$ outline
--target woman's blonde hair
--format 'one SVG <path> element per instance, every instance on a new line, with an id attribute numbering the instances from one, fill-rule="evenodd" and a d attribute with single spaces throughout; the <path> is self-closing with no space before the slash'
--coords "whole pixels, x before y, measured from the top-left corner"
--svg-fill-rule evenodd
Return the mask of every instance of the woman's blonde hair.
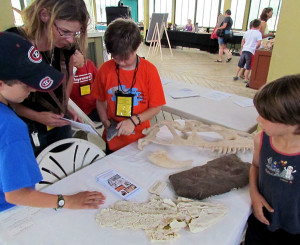
<path id="1" fill-rule="evenodd" d="M 47 28 L 50 46 L 53 47 L 53 34 L 52 29 L 55 20 L 78 21 L 81 25 L 81 34 L 79 38 L 75 37 L 75 45 L 77 45 L 84 54 L 86 52 L 87 44 L 87 27 L 90 17 L 85 4 L 83 0 L 35 0 L 27 8 L 22 11 L 22 16 L 24 24 L 24 30 L 26 35 L 28 39 L 33 40 L 36 44 L 38 40 L 40 40 L 43 32 L 45 28 Z M 46 9 L 51 17 L 48 23 L 43 22 L 40 17 L 40 12 L 44 9 Z"/>

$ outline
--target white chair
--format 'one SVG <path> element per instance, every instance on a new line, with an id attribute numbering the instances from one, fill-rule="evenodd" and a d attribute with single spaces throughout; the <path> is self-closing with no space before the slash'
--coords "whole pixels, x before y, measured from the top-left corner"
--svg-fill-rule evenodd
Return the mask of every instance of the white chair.
<path id="1" fill-rule="evenodd" d="M 39 165 L 43 178 L 43 179 L 40 183 L 36 185 L 36 189 L 41 189 L 81 169 L 86 166 L 91 164 L 105 156 L 105 154 L 99 147 L 92 143 L 88 141 L 82 139 L 72 138 L 68 138 L 56 142 L 50 145 L 43 150 L 37 157 L 37 161 Z M 58 148 L 63 148 L 62 150 Z"/>

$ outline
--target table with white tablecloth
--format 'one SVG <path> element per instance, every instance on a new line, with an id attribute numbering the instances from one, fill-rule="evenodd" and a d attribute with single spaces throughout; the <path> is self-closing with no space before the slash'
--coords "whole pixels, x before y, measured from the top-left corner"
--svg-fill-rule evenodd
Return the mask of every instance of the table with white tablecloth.
<path id="1" fill-rule="evenodd" d="M 138 150 L 136 142 L 114 153 L 113 153 L 48 187 L 42 191 L 55 194 L 73 194 L 79 191 L 96 190 L 102 192 L 106 197 L 105 205 L 100 206 L 98 210 L 75 210 L 63 209 L 59 210 L 22 207 L 15 207 L 0 213 L 0 244 L 29 245 L 81 245 L 85 244 L 92 245 L 110 245 L 115 244 L 134 245 L 152 244 L 150 240 L 142 230 L 117 230 L 113 228 L 101 227 L 96 221 L 96 215 L 102 208 L 106 208 L 120 200 L 118 196 L 96 181 L 96 176 L 110 169 L 114 169 L 140 186 L 142 190 L 135 195 L 131 201 L 138 202 L 145 202 L 149 200 L 150 194 L 147 189 L 158 180 L 165 181 L 168 185 L 161 195 L 164 198 L 177 198 L 168 180 L 169 175 L 186 169 L 172 169 L 162 168 L 152 164 L 147 159 L 148 154 L 157 150 L 165 150 L 171 158 L 178 160 L 193 160 L 193 166 L 203 165 L 208 161 L 221 156 L 221 154 L 197 147 L 177 146 L 165 146 L 153 144 L 146 145 L 142 151 Z M 206 201 L 224 204 L 228 207 L 228 214 L 218 223 L 199 233 L 192 233 L 187 229 L 183 229 L 180 233 L 180 237 L 171 244 L 176 245 L 180 244 L 231 245 L 238 245 L 251 209 L 248 186 L 240 189 L 206 199 Z M 251 162 L 252 152 L 240 153 L 237 155 L 244 161 Z M 159 137 L 169 137 L 170 135 L 166 128 L 162 128 Z"/>
<path id="2" fill-rule="evenodd" d="M 243 107 L 237 104 L 250 101 L 251 99 L 245 97 L 232 94 L 228 94 L 228 97 L 218 100 L 218 98 L 210 99 L 204 96 L 216 94 L 222 92 L 200 86 L 188 84 L 181 82 L 165 79 L 163 77 L 162 81 L 167 104 L 162 107 L 163 110 L 187 119 L 196 120 L 209 124 L 216 124 L 241 131 L 251 133 L 256 130 L 257 124 L 256 117 L 257 119 L 258 113 L 253 105 Z M 200 96 L 180 98 L 173 98 L 168 93 L 175 90 L 191 90 Z"/>

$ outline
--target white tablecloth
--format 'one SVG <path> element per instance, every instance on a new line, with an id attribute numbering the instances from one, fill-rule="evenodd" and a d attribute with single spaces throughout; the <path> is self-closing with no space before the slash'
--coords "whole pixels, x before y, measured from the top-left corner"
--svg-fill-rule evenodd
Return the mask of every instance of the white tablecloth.
<path id="1" fill-rule="evenodd" d="M 185 170 L 183 169 L 165 169 L 152 164 L 147 159 L 148 154 L 159 149 L 166 150 L 171 158 L 178 160 L 185 160 L 194 159 L 193 166 L 202 165 L 209 161 L 222 155 L 195 147 L 163 146 L 152 144 L 145 146 L 142 152 L 137 149 L 137 143 L 134 143 L 110 155 L 46 188 L 45 192 L 56 194 L 72 194 L 79 191 L 94 190 L 102 192 L 107 198 L 105 204 L 101 206 L 99 210 L 72 210 L 64 209 L 60 210 L 18 207 L 0 213 L 0 244 L 45 245 L 92 245 L 135 244 L 140 245 L 152 243 L 142 230 L 116 230 L 112 228 L 102 228 L 96 222 L 95 218 L 100 209 L 108 207 L 120 199 L 113 193 L 95 181 L 96 176 L 105 171 L 112 169 L 116 170 L 143 188 L 131 201 L 146 202 L 149 198 L 148 188 L 157 180 L 168 181 L 168 175 Z M 181 230 L 181 237 L 171 244 L 178 244 L 233 245 L 238 244 L 250 211 L 250 200 L 247 187 L 209 198 L 208 201 L 222 203 L 228 207 L 229 212 L 220 222 L 204 231 L 194 234 L 186 230 Z M 162 194 L 162 198 L 175 198 L 175 193 L 169 184 Z M 245 154 L 238 154 L 242 160 L 250 162 L 253 155 L 249 152 Z"/>
<path id="2" fill-rule="evenodd" d="M 163 110 L 187 119 L 197 120 L 209 124 L 218 124 L 233 129 L 251 133 L 256 129 L 257 122 L 256 119 L 258 114 L 254 106 L 242 107 L 235 103 L 237 101 L 247 100 L 248 98 L 231 94 L 231 96 L 219 101 L 214 100 L 203 97 L 203 95 L 216 91 L 211 89 L 194 85 L 187 84 L 165 79 L 162 79 L 166 100 L 166 104 L 162 108 Z M 168 93 L 170 90 L 179 89 L 184 88 L 191 89 L 201 96 L 194 97 L 175 99 L 171 97 Z"/>

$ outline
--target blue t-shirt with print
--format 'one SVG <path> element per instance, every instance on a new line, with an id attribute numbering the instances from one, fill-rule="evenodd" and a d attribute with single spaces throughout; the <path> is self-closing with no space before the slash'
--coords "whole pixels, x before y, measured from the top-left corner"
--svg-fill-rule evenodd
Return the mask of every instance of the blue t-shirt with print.
<path id="1" fill-rule="evenodd" d="M 0 102 L 0 212 L 6 209 L 10 208 L 15 205 L 6 202 L 4 193 L 27 187 L 34 188 L 35 184 L 42 180 L 42 176 L 35 158 L 30 141 L 27 125 L 16 115 L 14 111 L 4 104 Z"/>

